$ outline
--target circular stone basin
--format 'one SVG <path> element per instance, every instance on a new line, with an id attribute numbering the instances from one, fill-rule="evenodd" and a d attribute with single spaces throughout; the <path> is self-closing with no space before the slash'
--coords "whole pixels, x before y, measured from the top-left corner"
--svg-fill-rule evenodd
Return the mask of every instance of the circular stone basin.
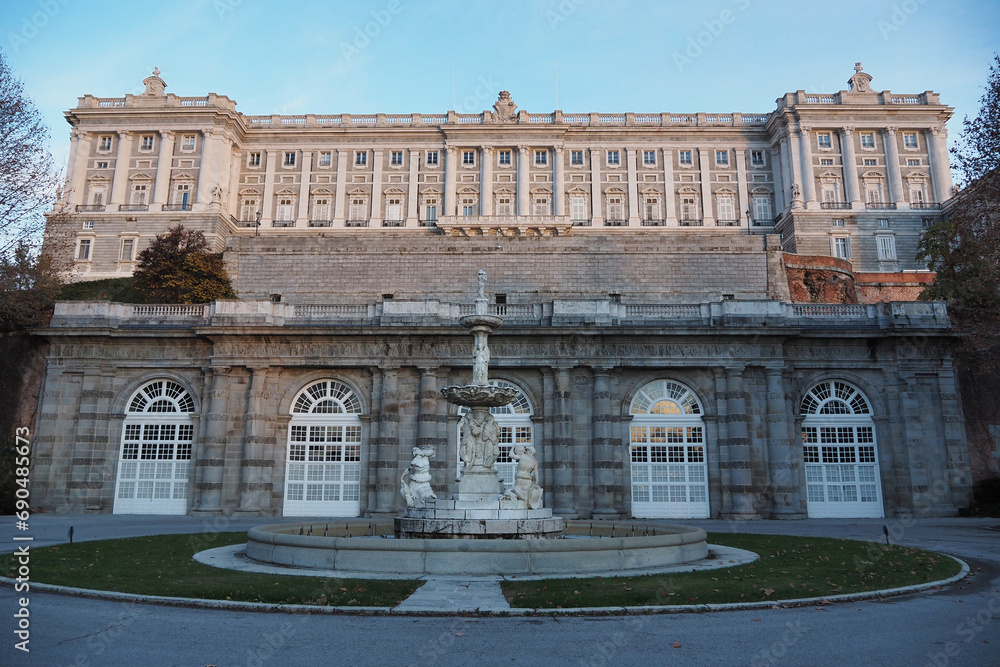
<path id="1" fill-rule="evenodd" d="M 294 567 L 380 574 L 456 574 L 479 575 L 574 574 L 604 574 L 618 572 L 643 571 L 702 560 L 709 554 L 705 531 L 693 527 L 632 521 L 613 522 L 567 521 L 565 539 L 450 540 L 446 539 L 382 539 L 393 532 L 392 521 L 340 521 L 328 523 L 278 524 L 257 527 L 249 530 L 246 555 L 249 559 L 264 563 Z"/>

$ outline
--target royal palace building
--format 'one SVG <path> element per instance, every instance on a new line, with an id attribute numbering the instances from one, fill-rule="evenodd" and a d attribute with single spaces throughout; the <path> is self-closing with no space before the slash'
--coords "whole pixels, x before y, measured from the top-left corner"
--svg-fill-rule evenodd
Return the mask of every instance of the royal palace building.
<path id="1" fill-rule="evenodd" d="M 49 220 L 49 239 L 69 237 L 75 281 L 127 276 L 151 238 L 178 224 L 201 231 L 223 258 L 240 299 L 193 306 L 60 301 L 50 325 L 37 331 L 49 344 L 35 443 L 33 500 L 50 511 L 335 516 L 389 515 L 403 505 L 398 486 L 414 446 L 435 448 L 432 485 L 446 496 L 457 488 L 459 412 L 439 392 L 471 378 L 472 341 L 457 319 L 472 311 L 477 269 L 486 270 L 492 311 L 505 322 L 490 338 L 492 381 L 518 389 L 518 400 L 495 412 L 501 427 L 500 476 L 512 482 L 511 446 L 531 443 L 537 451 L 546 506 L 565 517 L 868 517 L 954 514 L 970 502 L 968 449 L 952 355 L 954 339 L 944 304 L 913 301 L 930 276 L 915 258 L 918 239 L 951 194 L 945 123 L 953 112 L 932 93 L 875 92 L 859 63 L 847 89 L 834 94 L 786 93 L 770 113 L 527 113 L 504 90 L 491 110 L 475 114 L 245 116 L 226 96 L 176 97 L 154 70 L 142 94 L 110 99 L 85 96 L 66 116 L 73 129 L 66 185 Z"/>

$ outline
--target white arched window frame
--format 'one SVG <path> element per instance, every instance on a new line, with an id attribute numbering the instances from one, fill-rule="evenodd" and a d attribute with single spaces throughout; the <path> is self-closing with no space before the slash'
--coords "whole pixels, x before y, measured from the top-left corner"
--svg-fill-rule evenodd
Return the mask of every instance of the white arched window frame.
<path id="1" fill-rule="evenodd" d="M 708 518 L 709 512 L 706 443 L 702 405 L 692 390 L 677 381 L 662 379 L 647 384 L 637 392 L 630 406 L 630 468 L 632 504 L 632 516 L 644 518 Z"/>
<path id="2" fill-rule="evenodd" d="M 296 395 L 292 403 L 287 445 L 283 516 L 358 516 L 360 512 L 361 449 L 362 443 L 361 404 L 354 391 L 344 383 L 333 379 L 324 379 L 312 383 Z"/>
<path id="3" fill-rule="evenodd" d="M 147 383 L 134 393 L 127 404 L 121 443 L 113 512 L 117 514 L 186 514 L 188 506 L 188 493 L 195 424 L 193 399 L 182 385 L 170 379 L 159 379 Z"/>
<path id="4" fill-rule="evenodd" d="M 812 386 L 801 402 L 803 454 L 806 477 L 807 506 L 809 518 L 879 518 L 884 517 L 875 427 L 869 400 L 857 387 L 840 380 L 827 380 Z"/>
<path id="5" fill-rule="evenodd" d="M 516 462 L 509 456 L 515 445 L 534 446 L 532 417 L 533 413 L 532 405 L 523 390 L 515 384 L 502 380 L 490 380 L 489 384 L 493 386 L 516 389 L 518 394 L 514 401 L 508 405 L 490 408 L 490 412 L 496 420 L 500 431 L 499 443 L 499 454 L 494 467 L 497 471 L 506 491 L 513 486 L 516 470 Z M 460 477 L 463 465 L 456 448 L 455 457 L 458 462 L 457 469 Z M 463 406 L 458 413 L 463 416 L 470 410 Z M 461 429 L 459 424 L 458 430 L 459 434 L 458 443 L 460 447 Z"/>

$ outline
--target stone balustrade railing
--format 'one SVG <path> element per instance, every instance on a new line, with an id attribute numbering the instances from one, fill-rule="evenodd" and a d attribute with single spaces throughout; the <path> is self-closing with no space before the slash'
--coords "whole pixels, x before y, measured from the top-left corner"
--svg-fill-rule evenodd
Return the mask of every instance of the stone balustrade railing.
<path id="1" fill-rule="evenodd" d="M 832 329 L 838 327 L 885 329 L 946 329 L 951 327 L 944 302 L 896 302 L 872 304 L 810 304 L 754 300 L 726 300 L 706 303 L 646 304 L 621 303 L 614 300 L 553 300 L 526 304 L 490 304 L 490 313 L 504 318 L 508 328 L 527 326 L 613 326 L 669 328 L 718 327 L 753 327 L 811 329 Z M 145 304 L 75 301 L 57 301 L 50 326 L 58 328 L 110 328 L 142 326 L 184 328 L 195 326 L 394 326 L 411 325 L 438 326 L 457 325 L 459 318 L 474 312 L 474 304 L 424 300 L 392 300 L 363 304 L 309 304 L 274 302 L 267 300 L 231 300 L 195 305 Z"/>

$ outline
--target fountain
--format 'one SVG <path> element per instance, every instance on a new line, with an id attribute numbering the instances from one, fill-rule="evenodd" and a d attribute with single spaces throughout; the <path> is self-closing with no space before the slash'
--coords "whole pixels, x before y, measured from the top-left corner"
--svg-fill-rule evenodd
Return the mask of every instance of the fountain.
<path id="1" fill-rule="evenodd" d="M 245 556 L 254 561 L 296 567 L 330 570 L 345 576 L 451 574 L 486 575 L 601 575 L 648 572 L 705 559 L 708 553 L 705 531 L 697 528 L 635 521 L 611 522 L 565 521 L 543 506 L 544 491 L 539 484 L 537 461 L 533 447 L 515 446 L 510 457 L 517 462 L 514 485 L 506 492 L 494 466 L 498 456 L 499 428 L 489 408 L 506 405 L 516 398 L 516 390 L 490 385 L 488 335 L 502 324 L 502 318 L 487 313 L 486 272 L 479 270 L 475 312 L 460 321 L 474 336 L 473 376 L 470 384 L 444 388 L 441 395 L 450 403 L 469 408 L 461 421 L 460 454 L 463 468 L 456 495 L 449 499 L 439 499 L 431 484 L 430 460 L 437 453 L 431 448 L 413 447 L 411 462 L 400 478 L 400 491 L 407 508 L 390 526 L 385 520 L 352 520 L 313 524 L 277 524 L 250 529 Z"/>
<path id="2" fill-rule="evenodd" d="M 460 323 L 474 334 L 473 376 L 470 385 L 445 387 L 441 392 L 447 402 L 470 408 L 460 423 L 460 458 L 464 465 L 456 497 L 449 500 L 438 500 L 435 493 L 419 492 L 429 481 L 429 473 L 422 473 L 428 450 L 413 449 L 414 459 L 401 481 L 401 491 L 407 505 L 404 515 L 395 520 L 395 536 L 402 538 L 557 538 L 563 535 L 563 520 L 542 506 L 543 491 L 537 482 L 537 464 L 533 448 L 520 446 L 511 455 L 517 462 L 517 474 L 513 488 L 506 494 L 494 464 L 499 454 L 499 427 L 489 409 L 509 404 L 517 397 L 517 390 L 490 385 L 488 380 L 489 352 L 487 337 L 503 322 L 500 317 L 488 314 L 485 294 L 486 273 L 479 270 L 475 314 L 461 318 Z"/>

